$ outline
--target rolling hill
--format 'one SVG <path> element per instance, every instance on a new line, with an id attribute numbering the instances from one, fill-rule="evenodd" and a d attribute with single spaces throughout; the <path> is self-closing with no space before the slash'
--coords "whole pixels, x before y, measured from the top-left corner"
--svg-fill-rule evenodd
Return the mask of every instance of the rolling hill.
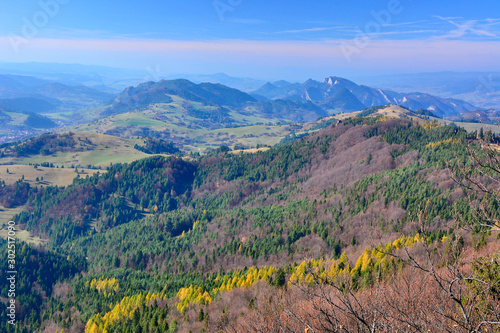
<path id="1" fill-rule="evenodd" d="M 88 131 L 124 137 L 152 136 L 175 141 L 182 145 L 192 146 L 202 142 L 201 149 L 220 144 L 226 139 L 228 145 L 240 144 L 238 129 L 245 126 L 261 126 L 282 123 L 296 123 L 311 122 L 334 113 L 358 111 L 369 107 L 393 103 L 415 110 L 426 109 L 441 117 L 446 116 L 454 120 L 471 119 L 466 115 L 476 109 L 471 105 L 459 100 L 445 99 L 426 94 L 414 93 L 403 94 L 358 85 L 351 81 L 336 77 L 329 77 L 322 83 L 310 79 L 302 84 L 279 81 L 265 84 L 262 88 L 250 94 L 220 84 L 206 83 L 197 84 L 184 79 L 147 82 L 134 87 L 128 87 L 120 94 L 113 97 L 108 93 L 82 86 L 70 86 L 29 77 L 4 75 L 1 82 L 7 87 L 4 91 L 17 92 L 21 96 L 0 100 L 0 107 L 7 122 L 1 130 L 0 141 L 40 134 L 43 128 L 52 128 L 70 125 L 65 130 Z M 30 120 L 26 112 L 39 113 L 50 120 L 33 121 L 33 115 Z M 280 131 L 281 137 L 291 134 Z M 219 138 L 225 132 L 229 137 Z M 214 140 L 206 138 L 215 135 Z"/>
<path id="2" fill-rule="evenodd" d="M 253 116 L 265 118 L 269 120 L 295 121 L 310 121 L 326 115 L 325 111 L 309 102 L 297 102 L 280 100 L 260 102 L 251 96 L 238 90 L 219 84 L 205 83 L 195 84 L 187 80 L 179 80 L 148 82 L 135 87 L 130 87 L 124 90 L 114 101 L 113 105 L 101 114 L 105 116 L 132 111 L 142 111 L 155 104 L 168 104 L 173 102 L 172 95 L 188 103 L 196 103 L 208 107 L 216 107 L 218 112 L 227 113 L 232 111 L 245 114 L 251 109 Z M 199 119 L 210 118 L 210 116 L 197 115 Z M 196 115 L 196 111 L 187 109 L 187 112 Z"/>
<path id="3" fill-rule="evenodd" d="M 385 116 L 399 118 L 428 119 L 447 124 L 453 122 L 416 112 L 394 105 L 375 108 L 375 112 L 357 111 L 323 117 L 314 121 L 289 124 L 282 124 L 269 122 L 269 118 L 274 117 L 281 112 L 289 119 L 294 116 L 294 112 L 303 112 L 302 117 L 311 111 L 296 108 L 301 103 L 282 100 L 277 100 L 273 103 L 261 102 L 262 113 L 266 111 L 265 107 L 269 107 L 268 117 L 255 117 L 255 104 L 244 111 L 231 111 L 227 108 L 222 108 L 228 113 L 216 113 L 221 110 L 215 107 L 207 107 L 200 103 L 189 103 L 184 100 L 172 95 L 172 103 L 166 104 L 156 104 L 145 110 L 112 115 L 93 122 L 72 127 L 68 129 L 77 132 L 90 132 L 99 133 L 126 138 L 147 136 L 160 138 L 176 143 L 182 150 L 203 153 L 223 145 L 233 147 L 251 148 L 259 146 L 272 146 L 288 140 L 318 131 L 339 119 L 354 117 L 362 112 L 367 116 Z M 473 132 L 483 127 L 480 123 L 454 121 L 455 124 Z M 500 127 L 496 125 L 489 125 L 486 127 L 495 133 L 500 133 Z M 310 119 L 315 119 L 317 115 L 313 113 Z M 315 108 L 314 103 L 307 108 Z"/>
<path id="4" fill-rule="evenodd" d="M 286 100 L 258 101 L 251 96 L 238 90 L 217 84 L 202 83 L 196 84 L 186 80 L 175 80 L 171 81 L 148 82 L 135 87 L 129 87 L 109 103 L 93 110 L 94 121 L 74 126 L 68 129 L 75 131 L 94 132 L 123 137 L 139 137 L 148 136 L 161 138 L 182 145 L 188 150 L 194 149 L 200 151 L 206 148 L 224 145 L 232 146 L 236 144 L 248 147 L 260 144 L 275 144 L 292 131 L 295 125 L 279 125 L 279 123 L 311 122 L 327 115 L 325 111 L 311 102 L 298 102 Z"/>
<path id="5" fill-rule="evenodd" d="M 95 133 L 83 132 L 69 132 L 60 134 L 44 134 L 21 143 L 5 144 L 0 148 L 0 164 L 9 165 L 42 165 L 50 161 L 55 167 L 64 168 L 85 167 L 105 168 L 113 164 L 130 162 L 147 157 L 151 155 L 134 148 L 137 145 L 141 147 L 145 145 L 145 139 L 129 139 Z"/>
<path id="6" fill-rule="evenodd" d="M 455 119 L 460 121 L 473 122 L 488 124 L 498 124 L 500 119 L 500 111 L 493 109 L 487 110 L 476 110 L 468 112 L 461 113 L 450 119 Z"/>

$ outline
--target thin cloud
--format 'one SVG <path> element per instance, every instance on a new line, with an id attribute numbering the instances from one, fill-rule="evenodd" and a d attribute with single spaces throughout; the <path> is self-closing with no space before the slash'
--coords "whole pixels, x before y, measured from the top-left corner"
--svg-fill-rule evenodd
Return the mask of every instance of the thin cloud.
<path id="1" fill-rule="evenodd" d="M 420 21 L 401 22 L 397 23 L 389 23 L 382 25 L 385 27 L 395 27 L 411 25 L 415 25 L 422 26 L 423 23 L 427 23 L 429 21 L 422 20 L 418 20 Z"/>
<path id="2" fill-rule="evenodd" d="M 463 19 L 463 17 L 457 17 L 459 16 L 453 17 L 443 17 L 439 15 L 433 15 L 433 17 L 435 17 L 445 21 L 452 20 Z"/>
<path id="3" fill-rule="evenodd" d="M 263 24 L 268 23 L 264 20 L 258 19 L 254 19 L 236 18 L 229 18 L 225 20 L 232 23 L 245 24 Z"/>
<path id="4" fill-rule="evenodd" d="M 498 23 L 495 19 L 491 19 L 483 20 L 488 23 L 483 23 L 478 20 L 469 20 L 462 22 L 457 22 L 456 18 L 442 17 L 437 15 L 433 17 L 435 17 L 443 21 L 447 22 L 456 27 L 456 29 L 449 30 L 444 34 L 438 37 L 443 39 L 452 38 L 460 38 L 468 35 L 472 35 L 484 37 L 489 37 L 498 38 L 497 34 L 491 31 L 490 27 Z"/>
<path id="5" fill-rule="evenodd" d="M 327 31 L 331 30 L 348 31 L 352 31 L 352 27 L 342 26 L 337 26 L 333 27 L 320 27 L 301 29 L 293 30 L 289 30 L 274 32 L 277 34 L 302 33 L 307 32 L 312 32 Z"/>
<path id="6" fill-rule="evenodd" d="M 449 33 L 451 36 L 455 36 L 459 37 L 463 36 L 469 32 L 476 35 L 483 36 L 496 37 L 496 35 L 486 30 L 476 29 L 475 26 L 477 25 L 477 21 L 473 20 L 467 21 L 465 23 L 461 24 L 456 23 L 450 20 L 449 22 L 456 26 L 458 29 L 450 31 Z"/>
<path id="7" fill-rule="evenodd" d="M 202 55 L 201 50 L 217 54 L 228 51 L 257 54 L 264 51 L 264 55 L 297 55 L 293 51 L 302 51 L 298 54 L 307 55 L 325 56 L 327 50 L 332 51 L 336 47 L 353 41 L 349 39 L 332 39 L 327 42 L 313 41 L 303 42 L 285 41 L 266 41 L 228 40 L 224 39 L 209 41 L 167 40 L 163 39 L 109 40 L 89 39 L 85 40 L 75 39 L 53 39 L 41 38 L 31 40 L 30 47 L 37 49 L 48 49 L 53 50 L 64 49 L 69 50 L 119 52 L 127 51 L 136 53 L 145 52 L 155 52 L 175 51 L 192 52 L 196 55 Z M 430 49 L 439 50 L 439 53 L 448 53 L 451 44 L 454 52 L 462 48 L 462 54 L 484 50 L 494 51 L 500 55 L 500 45 L 495 42 L 449 41 L 432 41 L 424 39 L 407 40 L 401 39 L 399 40 L 374 40 L 366 47 L 359 50 L 366 51 L 374 48 L 386 47 L 388 53 L 392 53 L 396 50 L 410 49 L 412 53 L 426 45 L 427 49 L 421 50 L 417 53 L 426 52 Z M 8 47 L 9 37 L 0 37 L 1 43 Z M 470 45 L 475 45 L 475 49 L 471 49 Z M 417 29 L 414 33 L 420 33 Z"/>
<path id="8" fill-rule="evenodd" d="M 316 33 L 331 31 L 333 35 L 328 39 L 343 38 L 357 38 L 360 34 L 371 38 L 397 36 L 427 34 L 427 38 L 432 39 L 435 35 L 440 34 L 448 36 L 452 36 L 456 38 L 465 34 L 470 30 L 477 34 L 490 37 L 495 37 L 493 33 L 488 34 L 488 27 L 476 26 L 463 26 L 464 33 L 452 32 L 448 32 L 444 34 L 442 30 L 438 30 L 436 26 L 437 22 L 425 20 L 412 21 L 384 24 L 380 27 L 380 32 L 370 32 L 364 31 L 361 27 L 351 26 L 344 26 L 316 27 L 278 31 L 271 34 L 302 34 L 312 36 Z M 488 25 L 500 24 L 500 23 L 493 19 L 489 19 L 491 21 Z M 442 20 L 447 20 L 451 18 L 438 17 Z M 321 38 L 316 40 L 325 40 L 324 33 Z M 313 40 L 313 38 L 308 39 L 304 37 L 303 40 Z"/>
<path id="9" fill-rule="evenodd" d="M 103 30 L 94 30 L 82 29 L 59 27 L 55 27 L 53 28 L 48 28 L 44 30 L 44 35 L 50 36 L 50 38 L 57 38 L 70 39 L 74 38 L 89 39 L 133 39 L 144 38 L 148 37 L 155 35 L 151 33 L 131 34 L 119 34 L 113 33 L 109 31 Z"/>
<path id="10" fill-rule="evenodd" d="M 382 36 L 386 35 L 387 36 L 392 35 L 396 35 L 415 34 L 426 34 L 435 33 L 439 31 L 437 30 L 431 30 L 421 29 L 419 30 L 397 31 L 391 31 L 376 33 L 369 33 L 365 34 L 366 36 L 373 37 Z"/>

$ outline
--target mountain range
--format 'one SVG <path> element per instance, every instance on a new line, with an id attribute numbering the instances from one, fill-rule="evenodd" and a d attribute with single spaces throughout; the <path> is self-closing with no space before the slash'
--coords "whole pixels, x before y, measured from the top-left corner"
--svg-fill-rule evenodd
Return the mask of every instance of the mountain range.
<path id="1" fill-rule="evenodd" d="M 11 140 L 34 134 L 30 132 L 36 121 L 27 121 L 26 113 L 37 113 L 49 118 L 44 120 L 44 129 L 49 123 L 58 126 L 73 126 L 86 123 L 97 132 L 123 136 L 141 136 L 153 132 L 166 139 L 178 138 L 182 141 L 193 134 L 186 136 L 187 130 L 234 128 L 259 124 L 283 122 L 287 123 L 310 122 L 329 115 L 362 110 L 370 107 L 390 104 L 399 105 L 412 110 L 430 110 L 433 115 L 455 121 L 466 120 L 470 122 L 494 122 L 499 114 L 494 109 L 485 110 L 463 100 L 440 97 L 426 93 L 410 92 L 400 92 L 361 85 L 344 78 L 330 76 L 322 82 L 310 79 L 302 83 L 291 83 L 284 80 L 264 83 L 258 89 L 247 92 L 218 83 L 197 83 L 184 79 L 151 81 L 128 87 L 118 94 L 106 88 L 98 89 L 86 86 L 62 83 L 51 79 L 21 75 L 6 74 L 0 76 L 0 107 L 4 120 L 2 141 Z M 254 87 L 263 82 L 234 78 L 221 74 L 213 76 L 200 76 L 196 79 L 214 80 L 240 86 Z M 31 116 L 31 120 L 43 118 Z"/>
<path id="2" fill-rule="evenodd" d="M 30 111 L 39 113 L 51 111 L 58 109 L 65 112 L 70 111 L 74 111 L 101 104 L 112 99 L 114 95 L 109 93 L 82 85 L 69 85 L 28 76 L 16 75 L 0 75 L 0 106 L 8 105 L 10 110 L 17 111 L 28 111 L 23 109 L 23 105 L 27 100 L 31 102 Z M 36 109 L 36 103 L 40 103 L 40 109 Z M 50 107 L 46 106 L 48 102 L 52 105 Z"/>
<path id="3" fill-rule="evenodd" d="M 84 85 L 96 89 L 116 94 L 129 86 L 135 86 L 145 81 L 151 80 L 158 81 L 162 79 L 169 80 L 184 78 L 196 83 L 208 82 L 221 84 L 247 92 L 252 92 L 258 89 L 267 82 L 258 78 L 235 77 L 223 73 L 211 74 L 164 73 L 161 68 L 147 68 L 139 70 L 124 69 L 102 66 L 90 66 L 78 64 L 44 63 L 0 63 L 0 74 L 14 74 L 20 76 L 29 76 L 73 86 L 78 85 Z M 370 76 L 362 75 L 351 77 L 359 84 L 404 93 L 421 92 L 445 98 L 451 98 L 463 100 L 483 109 L 500 109 L 499 97 L 500 93 L 500 74 L 493 72 L 439 72 L 437 73 L 398 74 Z M 271 81 L 273 85 L 280 87 L 284 84 L 289 85 L 287 81 Z"/>
<path id="4" fill-rule="evenodd" d="M 478 107 L 485 109 L 500 109 L 500 73 L 496 72 L 439 72 L 435 73 L 397 74 L 359 78 L 357 81 L 370 86 L 376 86 L 382 88 L 406 93 L 416 91 L 427 93 L 446 98 L 452 98 L 464 100 Z"/>
<path id="5" fill-rule="evenodd" d="M 301 84 L 282 81 L 272 83 L 268 82 L 250 94 L 220 84 L 204 83 L 196 84 L 184 79 L 144 83 L 136 87 L 130 87 L 124 90 L 119 96 L 115 98 L 113 106 L 106 111 L 104 115 L 144 109 L 153 103 L 171 103 L 171 96 L 177 96 L 189 101 L 200 102 L 206 104 L 230 107 L 248 111 L 250 106 L 255 114 L 267 118 L 276 118 L 277 115 L 286 121 L 310 121 L 325 115 L 346 112 L 357 111 L 374 106 L 390 104 L 400 105 L 415 110 L 422 109 L 429 110 L 439 117 L 451 117 L 479 109 L 473 105 L 460 100 L 443 98 L 424 93 L 401 93 L 359 85 L 347 79 L 331 76 L 321 82 L 310 79 Z"/>
<path id="6" fill-rule="evenodd" d="M 477 109 L 475 106 L 467 102 L 455 99 L 443 98 L 424 93 L 412 92 L 414 93 L 402 93 L 359 85 L 349 80 L 339 77 L 331 76 L 321 82 L 310 79 L 301 84 L 281 81 L 275 84 L 269 82 L 251 94 L 260 99 L 263 97 L 269 99 L 286 99 L 296 101 L 311 101 L 332 113 L 336 113 L 354 111 L 373 106 L 389 104 L 397 104 L 414 110 L 421 109 L 429 110 L 440 117 L 452 116 Z"/>

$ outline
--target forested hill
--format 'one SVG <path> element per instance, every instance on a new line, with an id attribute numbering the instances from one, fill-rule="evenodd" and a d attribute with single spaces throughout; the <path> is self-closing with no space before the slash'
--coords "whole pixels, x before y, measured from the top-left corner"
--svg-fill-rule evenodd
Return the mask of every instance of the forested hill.
<path id="1" fill-rule="evenodd" d="M 471 216 L 471 206 L 465 191 L 452 180 L 450 170 L 467 161 L 467 147 L 476 145 L 475 136 L 453 126 L 442 126 L 432 122 L 399 119 L 358 117 L 339 122 L 302 139 L 254 154 L 232 154 L 229 148 L 222 147 L 204 156 L 186 158 L 156 157 L 111 167 L 105 174 L 76 179 L 68 188 L 47 187 L 40 189 L 28 187 L 28 194 L 24 194 L 27 211 L 14 218 L 31 232 L 49 237 L 48 253 L 60 277 L 38 291 L 40 298 L 31 314 L 23 312 L 19 318 L 30 330 L 92 332 L 234 331 L 234 325 L 265 310 L 265 304 L 274 304 L 270 297 L 266 303 L 258 303 L 263 292 L 272 294 L 279 290 L 291 299 L 302 296 L 281 289 L 289 283 L 305 282 L 313 286 L 315 279 L 306 273 L 313 266 L 321 273 L 327 260 L 335 260 L 342 271 L 351 274 L 352 292 L 368 288 L 385 276 L 393 276 L 402 266 L 395 260 L 364 251 L 378 244 L 414 245 L 424 237 L 428 243 L 441 242 L 453 234 L 453 220 L 457 213 L 465 219 Z M 36 266 L 26 265 L 26 274 L 40 275 Z M 61 257 L 66 257 L 71 266 L 57 264 Z M 367 257 L 358 264 L 355 260 L 366 252 Z M 33 284 L 32 280 L 23 280 L 23 285 Z M 309 263 L 307 271 L 305 260 L 318 260 Z M 491 143 L 499 139 L 490 134 Z M 426 216 L 420 216 L 424 205 Z"/>
<path id="2" fill-rule="evenodd" d="M 110 106 L 103 110 L 101 116 L 106 117 L 130 112 L 137 113 L 150 110 L 164 115 L 154 118 L 158 121 L 166 117 L 172 119 L 172 111 L 177 108 L 186 116 L 198 118 L 196 125 L 201 125 L 200 120 L 208 121 L 204 126 L 219 126 L 216 128 L 241 125 L 241 115 L 257 117 L 269 121 L 279 119 L 285 121 L 313 121 L 328 114 L 325 110 L 309 101 L 285 100 L 258 101 L 253 97 L 241 91 L 219 84 L 206 83 L 196 84 L 187 80 L 180 79 L 176 80 L 162 80 L 158 82 L 146 82 L 134 87 L 130 87 L 126 89 L 112 101 Z M 163 107 L 167 108 L 161 111 Z"/>

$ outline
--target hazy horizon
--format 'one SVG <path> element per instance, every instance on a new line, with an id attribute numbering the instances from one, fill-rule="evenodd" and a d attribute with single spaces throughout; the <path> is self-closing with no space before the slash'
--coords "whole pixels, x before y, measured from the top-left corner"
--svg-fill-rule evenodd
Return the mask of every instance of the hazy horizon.
<path id="1" fill-rule="evenodd" d="M 141 79 L 141 75 L 147 74 L 151 77 L 144 77 L 144 81 L 158 81 L 164 79 L 180 79 L 198 76 L 205 77 L 224 75 L 230 78 L 241 79 L 246 79 L 273 83 L 278 81 L 283 80 L 293 83 L 301 83 L 310 79 L 320 81 L 332 76 L 342 77 L 356 82 L 371 79 L 396 76 L 401 77 L 409 76 L 449 74 L 452 75 L 479 74 L 499 74 L 500 72 L 492 71 L 440 71 L 438 70 L 430 72 L 404 72 L 400 73 L 363 75 L 362 74 L 344 75 L 344 76 L 334 72 L 327 72 L 313 76 L 304 76 L 288 79 L 280 77 L 263 77 L 250 74 L 247 76 L 232 75 L 232 73 L 218 72 L 168 73 L 162 73 L 156 72 L 154 68 L 140 69 L 108 66 L 102 65 L 86 65 L 77 63 L 29 62 L 4 62 L 0 61 L 0 74 L 7 74 L 33 76 L 37 77 L 37 74 L 49 74 L 48 69 L 45 69 L 47 72 L 30 69 L 30 67 L 24 68 L 24 66 L 34 65 L 39 66 L 65 66 L 74 68 L 81 67 L 80 71 L 87 69 L 92 69 L 96 70 L 100 69 L 114 71 L 121 76 L 127 76 L 131 78 Z M 56 70 L 51 72 L 55 74 L 61 74 Z M 154 71 L 154 77 L 150 76 Z M 72 75 L 77 72 L 71 72 Z"/>
<path id="2" fill-rule="evenodd" d="M 174 73 L 197 74 L 225 73 L 231 76 L 255 78 L 266 80 L 280 79 L 300 81 L 309 78 L 317 79 L 330 75 L 352 78 L 372 75 L 418 73 L 450 71 L 467 72 L 485 72 L 500 71 L 500 66 L 496 60 L 500 54 L 500 4 L 483 1 L 471 3 L 435 3 L 431 6 L 407 0 L 390 0 L 367 4 L 320 1 L 309 3 L 295 0 L 286 4 L 258 1 L 232 1 L 220 0 L 191 3 L 164 1 L 149 1 L 144 4 L 94 1 L 78 2 L 70 0 L 32 0 L 22 3 L 3 3 L 0 7 L 0 45 L 4 51 L 0 55 L 0 62 L 30 62 L 71 63 L 106 66 L 143 71 L 153 70 L 159 77 Z"/>

